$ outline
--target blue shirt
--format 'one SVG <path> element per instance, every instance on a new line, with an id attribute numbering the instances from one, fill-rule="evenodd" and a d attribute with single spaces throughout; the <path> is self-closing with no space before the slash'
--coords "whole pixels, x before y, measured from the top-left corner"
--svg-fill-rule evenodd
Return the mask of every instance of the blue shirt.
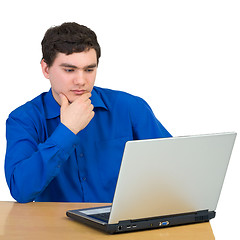
<path id="1" fill-rule="evenodd" d="M 43 93 L 31 101 L 13 111 L 9 116 L 6 123 L 6 130 L 7 146 L 5 162 L 5 171 L 6 179 L 12 195 L 18 202 L 42 201 L 99 202 L 112 202 L 124 148 L 126 141 L 130 140 L 172 137 L 156 118 L 147 103 L 142 99 L 123 92 L 94 87 L 91 99 L 94 109 L 95 115 L 86 128 L 81 131 L 76 135 L 72 132 L 60 122 L 60 107 L 53 97 L 51 89 L 48 93 Z"/>

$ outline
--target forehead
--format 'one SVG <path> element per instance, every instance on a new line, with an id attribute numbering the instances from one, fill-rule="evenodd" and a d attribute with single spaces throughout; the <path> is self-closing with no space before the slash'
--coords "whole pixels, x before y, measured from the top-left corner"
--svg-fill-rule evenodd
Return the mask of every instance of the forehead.
<path id="1" fill-rule="evenodd" d="M 52 65 L 59 66 L 63 64 L 68 64 L 73 65 L 80 68 L 90 65 L 95 64 L 97 64 L 97 57 L 95 49 L 90 49 L 90 50 L 82 52 L 76 53 L 74 53 L 67 55 L 63 53 L 57 53 L 57 55 Z"/>

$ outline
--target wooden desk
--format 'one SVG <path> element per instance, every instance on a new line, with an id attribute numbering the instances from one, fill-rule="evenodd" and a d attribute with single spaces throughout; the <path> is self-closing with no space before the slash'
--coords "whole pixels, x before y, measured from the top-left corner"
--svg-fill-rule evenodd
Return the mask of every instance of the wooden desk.
<path id="1" fill-rule="evenodd" d="M 127 240 L 135 239 L 140 240 L 145 239 L 184 240 L 203 240 L 214 239 L 214 236 L 211 227 L 209 223 L 204 223 L 160 229 L 110 235 L 77 222 L 65 216 L 66 211 L 72 209 L 85 208 L 104 205 L 105 204 L 79 203 L 31 203 L 23 204 L 12 202 L 0 202 L 0 239 L 7 240 L 33 240 L 54 239 L 58 240 L 67 239 L 95 240 L 108 239 L 129 239 Z"/>

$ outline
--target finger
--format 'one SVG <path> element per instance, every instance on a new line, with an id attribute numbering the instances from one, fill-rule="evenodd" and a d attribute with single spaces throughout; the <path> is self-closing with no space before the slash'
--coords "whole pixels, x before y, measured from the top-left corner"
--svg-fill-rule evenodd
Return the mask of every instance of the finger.
<path id="1" fill-rule="evenodd" d="M 88 118 L 89 120 L 88 121 L 90 122 L 94 116 L 95 114 L 95 112 L 93 111 L 91 111 Z"/>
<path id="2" fill-rule="evenodd" d="M 94 109 L 94 107 L 92 103 L 90 106 L 91 111 L 95 110 Z"/>
<path id="3" fill-rule="evenodd" d="M 64 94 L 61 93 L 59 94 L 61 107 L 64 108 L 68 106 L 69 104 L 69 102 L 67 98 Z"/>
<path id="4" fill-rule="evenodd" d="M 89 93 L 85 93 L 78 98 L 79 101 L 85 102 L 89 100 L 91 96 L 91 93 L 87 92 Z"/>

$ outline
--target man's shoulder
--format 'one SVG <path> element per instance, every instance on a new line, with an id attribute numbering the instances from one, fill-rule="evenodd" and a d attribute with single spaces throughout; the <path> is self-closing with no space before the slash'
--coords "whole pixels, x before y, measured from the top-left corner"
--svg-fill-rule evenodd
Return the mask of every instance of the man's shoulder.
<path id="1" fill-rule="evenodd" d="M 36 114 L 41 115 L 41 114 L 43 110 L 43 96 L 47 93 L 45 92 L 42 93 L 34 98 L 32 100 L 28 101 L 15 109 L 9 114 L 9 117 L 17 118 L 22 117 L 30 116 L 32 117 L 36 115 Z"/>

